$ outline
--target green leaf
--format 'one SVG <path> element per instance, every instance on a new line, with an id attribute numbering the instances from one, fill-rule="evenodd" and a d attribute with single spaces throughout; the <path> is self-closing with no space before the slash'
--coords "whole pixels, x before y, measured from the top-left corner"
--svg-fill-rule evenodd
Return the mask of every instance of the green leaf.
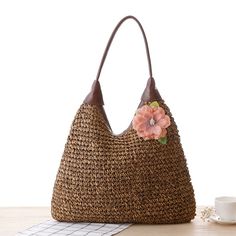
<path id="1" fill-rule="evenodd" d="M 149 106 L 153 108 L 155 107 L 159 107 L 159 103 L 156 101 L 154 101 L 150 103 Z"/>
<path id="2" fill-rule="evenodd" d="M 163 138 L 159 138 L 158 141 L 162 144 L 167 144 L 167 137 L 161 137 Z"/>

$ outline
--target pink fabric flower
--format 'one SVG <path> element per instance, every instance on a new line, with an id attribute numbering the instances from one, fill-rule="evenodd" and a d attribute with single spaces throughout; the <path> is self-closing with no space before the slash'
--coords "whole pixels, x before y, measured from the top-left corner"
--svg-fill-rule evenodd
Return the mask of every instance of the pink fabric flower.
<path id="1" fill-rule="evenodd" d="M 161 138 L 166 137 L 167 132 L 166 128 L 170 126 L 171 122 L 170 123 L 170 118 L 167 114 L 166 116 L 164 109 L 159 106 L 157 107 L 152 107 L 148 105 L 143 106 L 137 110 L 136 114 L 133 119 L 132 123 L 133 127 L 137 132 L 138 136 L 144 138 L 145 140 L 150 139 L 157 139 Z"/>

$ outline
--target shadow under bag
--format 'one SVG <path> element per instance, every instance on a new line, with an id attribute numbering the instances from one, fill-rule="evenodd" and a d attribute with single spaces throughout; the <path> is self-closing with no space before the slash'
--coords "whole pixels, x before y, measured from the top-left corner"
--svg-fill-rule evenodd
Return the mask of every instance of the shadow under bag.
<path id="1" fill-rule="evenodd" d="M 52 217 L 59 221 L 87 222 L 122 223 L 137 223 L 156 224 L 189 222 L 195 217 L 195 202 L 194 193 L 183 150 L 181 145 L 177 127 L 168 107 L 163 100 L 155 87 L 155 83 L 152 73 L 151 62 L 147 40 L 142 25 L 134 16 L 127 16 L 120 21 L 112 33 L 102 58 L 96 79 L 93 84 L 91 91 L 85 99 L 76 114 L 67 141 L 54 186 L 51 207 Z M 99 76 L 112 41 L 121 24 L 129 18 L 135 21 L 141 30 L 145 43 L 150 75 L 145 89 L 142 95 L 140 104 L 128 129 L 119 135 L 114 136 L 103 108 L 103 99 L 99 81 Z"/>

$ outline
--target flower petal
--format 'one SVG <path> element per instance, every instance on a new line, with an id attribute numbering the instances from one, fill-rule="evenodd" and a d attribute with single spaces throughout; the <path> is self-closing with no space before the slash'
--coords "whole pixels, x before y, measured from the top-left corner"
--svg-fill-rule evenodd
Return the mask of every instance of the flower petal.
<path id="1" fill-rule="evenodd" d="M 164 130 L 163 128 L 160 136 L 160 138 L 165 137 L 166 137 L 167 133 L 167 131 L 164 127 Z"/>
<path id="2" fill-rule="evenodd" d="M 158 107 L 155 111 L 153 115 L 154 115 L 154 119 L 157 121 L 158 121 L 163 118 L 164 118 L 165 114 L 165 112 L 163 108 L 162 107 Z"/>
<path id="3" fill-rule="evenodd" d="M 156 125 L 155 126 L 151 126 L 147 129 L 147 133 L 150 135 L 156 136 L 155 137 L 155 139 L 157 135 L 159 137 L 161 134 L 162 130 L 160 126 Z"/>
<path id="4" fill-rule="evenodd" d="M 158 120 L 157 124 L 162 128 L 166 128 L 170 126 L 171 122 L 170 121 L 170 117 L 167 115 L 165 115 L 163 119 L 162 117 L 162 119 Z"/>
<path id="5" fill-rule="evenodd" d="M 146 118 L 142 117 L 144 116 L 139 115 L 135 115 L 132 122 L 133 127 L 136 131 L 138 129 L 139 125 L 145 122 L 146 122 Z"/>
<path id="6" fill-rule="evenodd" d="M 145 122 L 143 123 L 141 123 L 138 128 L 139 130 L 146 131 L 149 127 L 150 126 L 149 123 Z"/>
<path id="7" fill-rule="evenodd" d="M 144 137 L 144 141 L 145 140 L 153 139 L 153 136 L 151 135 L 147 135 Z"/>
<path id="8" fill-rule="evenodd" d="M 146 118 L 141 115 L 136 115 L 136 119 L 135 117 L 136 122 L 141 123 L 145 122 L 148 120 Z"/>
<path id="9" fill-rule="evenodd" d="M 146 105 L 143 106 L 137 109 L 136 114 L 142 114 L 142 115 L 146 113 L 147 112 L 151 112 L 152 110 L 152 108 L 150 106 Z"/>

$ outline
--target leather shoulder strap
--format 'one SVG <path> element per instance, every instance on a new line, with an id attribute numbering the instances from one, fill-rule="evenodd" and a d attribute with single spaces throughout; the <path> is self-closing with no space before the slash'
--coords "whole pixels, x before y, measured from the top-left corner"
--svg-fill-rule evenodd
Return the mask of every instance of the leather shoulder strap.
<path id="1" fill-rule="evenodd" d="M 145 45 L 147 58 L 148 61 L 149 73 L 150 78 L 149 78 L 145 89 L 141 98 L 141 102 L 139 106 L 140 106 L 145 103 L 148 102 L 156 100 L 162 100 L 162 99 L 158 91 L 155 86 L 155 81 L 153 77 L 152 76 L 152 69 L 150 55 L 147 39 L 143 28 L 140 22 L 133 16 L 126 16 L 117 24 L 111 35 L 109 39 L 101 60 L 101 62 L 98 70 L 96 79 L 93 84 L 91 91 L 87 96 L 84 101 L 84 103 L 93 105 L 97 105 L 101 106 L 105 104 L 104 103 L 101 89 L 99 81 L 100 74 L 110 47 L 115 36 L 119 28 L 122 24 L 125 21 L 129 19 L 133 19 L 138 25 L 142 33 Z"/>
<path id="2" fill-rule="evenodd" d="M 109 39 L 101 60 L 99 68 L 97 74 L 96 80 L 98 80 L 100 76 L 101 72 L 102 69 L 107 55 L 110 47 L 115 36 L 117 32 L 120 27 L 126 20 L 131 19 L 135 21 L 138 25 L 140 29 L 143 36 L 144 41 L 146 50 L 147 57 L 149 70 L 149 75 L 151 79 L 152 75 L 152 68 L 150 55 L 149 48 L 146 36 L 143 28 L 141 24 L 137 18 L 133 16 L 127 16 L 120 20 L 120 21 L 116 26 L 113 31 Z"/>

